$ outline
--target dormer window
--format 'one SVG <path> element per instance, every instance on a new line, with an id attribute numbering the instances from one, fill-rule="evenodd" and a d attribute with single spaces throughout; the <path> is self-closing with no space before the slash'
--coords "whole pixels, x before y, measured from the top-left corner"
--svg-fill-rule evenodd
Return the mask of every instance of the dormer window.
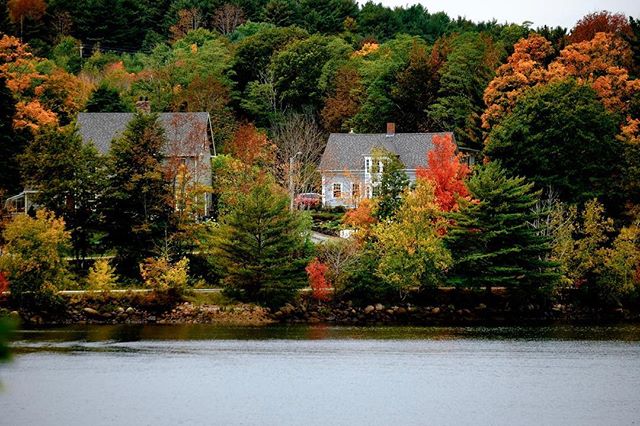
<path id="1" fill-rule="evenodd" d="M 370 174 L 374 173 L 378 174 L 382 174 L 384 169 L 384 163 L 386 160 L 385 158 L 381 158 L 377 159 L 377 164 L 372 157 L 365 157 L 365 174 Z"/>

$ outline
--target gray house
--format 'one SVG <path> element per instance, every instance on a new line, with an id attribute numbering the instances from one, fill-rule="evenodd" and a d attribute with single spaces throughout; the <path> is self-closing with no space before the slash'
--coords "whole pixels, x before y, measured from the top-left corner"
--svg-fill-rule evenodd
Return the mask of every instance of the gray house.
<path id="1" fill-rule="evenodd" d="M 211 169 L 211 158 L 215 153 L 215 148 L 210 117 L 207 112 L 197 112 L 193 113 L 160 113 L 158 119 L 164 130 L 167 142 L 163 150 L 168 172 L 175 181 L 177 176 L 176 172 L 182 165 L 186 166 L 187 174 L 191 183 L 210 188 L 212 184 Z M 97 149 L 100 154 L 108 154 L 112 141 L 121 136 L 128 124 L 134 117 L 134 113 L 79 113 L 77 121 L 78 130 L 85 143 L 92 143 Z M 208 215 L 211 203 L 209 194 L 202 194 L 203 199 L 198 201 L 203 203 L 204 209 L 204 215 Z"/>
<path id="2" fill-rule="evenodd" d="M 432 138 L 436 135 L 450 135 L 453 139 L 453 132 L 437 133 L 395 133 L 395 125 L 391 122 L 387 127 L 387 133 L 377 134 L 358 134 L 354 133 L 340 134 L 335 133 L 331 134 L 321 160 L 319 169 L 322 177 L 322 195 L 323 205 L 329 207 L 343 206 L 348 207 L 355 207 L 363 199 L 372 197 L 380 178 L 380 173 L 384 167 L 383 161 L 376 155 L 376 151 L 383 150 L 397 156 L 400 161 L 405 165 L 405 170 L 411 183 L 415 182 L 417 169 L 427 166 L 427 153 L 434 147 Z"/>

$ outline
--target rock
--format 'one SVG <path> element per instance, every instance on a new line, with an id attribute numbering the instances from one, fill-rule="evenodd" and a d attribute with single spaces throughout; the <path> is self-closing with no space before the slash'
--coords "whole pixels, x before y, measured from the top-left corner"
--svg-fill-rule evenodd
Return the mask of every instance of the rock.
<path id="1" fill-rule="evenodd" d="M 315 317 L 310 317 L 312 318 L 309 318 L 308 322 L 311 324 L 316 324 L 321 322 L 319 318 Z"/>
<path id="2" fill-rule="evenodd" d="M 481 303 L 475 308 L 478 310 L 485 310 L 487 308 L 486 304 L 482 303 Z"/>
<path id="3" fill-rule="evenodd" d="M 121 307 L 118 307 L 116 310 L 117 313 L 120 314 L 124 313 L 125 311 L 125 309 Z"/>
<path id="4" fill-rule="evenodd" d="M 370 305 L 369 305 L 365 307 L 364 312 L 367 315 L 371 313 L 375 310 L 374 306 Z"/>
<path id="5" fill-rule="evenodd" d="M 98 317 L 102 316 L 98 311 L 92 308 L 88 307 L 87 307 L 83 309 L 83 312 L 87 315 L 91 316 Z"/>
<path id="6" fill-rule="evenodd" d="M 404 315 L 408 312 L 407 311 L 404 307 L 399 307 L 396 312 L 397 312 L 398 315 Z"/>
<path id="7" fill-rule="evenodd" d="M 20 315 L 21 314 L 17 311 L 11 311 L 9 314 L 9 316 L 11 319 L 18 320 L 21 318 Z"/>
<path id="8" fill-rule="evenodd" d="M 125 311 L 125 313 L 129 314 L 133 314 L 135 311 L 132 307 L 128 307 Z"/>
<path id="9" fill-rule="evenodd" d="M 148 317 L 148 321 L 153 322 L 155 322 L 157 318 L 155 317 L 157 316 L 152 315 Z"/>
<path id="10" fill-rule="evenodd" d="M 43 321 L 42 317 L 38 315 L 35 315 L 30 318 L 30 322 L 33 324 L 37 324 L 39 325 L 43 323 Z"/>
<path id="11" fill-rule="evenodd" d="M 438 307 L 434 307 L 431 311 L 431 314 L 436 315 L 438 315 L 441 311 L 442 310 Z"/>
<path id="12" fill-rule="evenodd" d="M 112 318 L 112 314 L 108 313 L 106 313 L 102 315 L 104 317 L 102 318 L 108 319 Z"/>
<path id="13" fill-rule="evenodd" d="M 376 311 L 380 311 L 384 310 L 385 306 L 380 303 L 379 303 L 375 305 L 375 309 Z"/>

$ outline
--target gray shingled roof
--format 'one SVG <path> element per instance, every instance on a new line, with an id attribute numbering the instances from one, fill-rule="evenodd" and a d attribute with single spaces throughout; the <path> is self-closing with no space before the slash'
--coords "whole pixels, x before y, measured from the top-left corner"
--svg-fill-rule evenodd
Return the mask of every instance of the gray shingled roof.
<path id="1" fill-rule="evenodd" d="M 434 135 L 453 135 L 450 131 L 441 133 L 397 133 L 391 137 L 384 133 L 380 134 L 331 133 L 320 163 L 320 170 L 364 170 L 364 157 L 370 155 L 375 148 L 381 148 L 397 154 L 401 162 L 405 165 L 406 169 L 413 169 L 426 166 L 427 159 L 426 155 L 433 147 L 432 139 Z"/>
<path id="2" fill-rule="evenodd" d="M 164 147 L 164 155 L 185 156 L 194 156 L 200 153 L 207 152 L 210 148 L 211 140 L 209 132 L 209 115 L 205 112 L 197 112 L 193 113 L 158 113 L 160 123 L 164 129 L 168 144 Z M 85 143 L 93 143 L 101 155 L 109 152 L 112 141 L 120 136 L 134 116 L 134 113 L 79 113 L 77 121 L 79 132 Z"/>

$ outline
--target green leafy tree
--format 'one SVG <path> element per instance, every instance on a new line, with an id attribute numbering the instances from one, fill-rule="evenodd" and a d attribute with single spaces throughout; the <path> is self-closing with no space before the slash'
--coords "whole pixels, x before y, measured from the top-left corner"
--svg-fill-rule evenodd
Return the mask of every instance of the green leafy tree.
<path id="1" fill-rule="evenodd" d="M 13 129 L 13 120 L 16 110 L 15 105 L 16 103 L 11 92 L 6 86 L 4 78 L 0 78 L 0 185 L 0 193 L 16 193 L 21 189 L 20 182 L 19 164 L 16 157 L 24 150 L 25 138 Z"/>
<path id="2" fill-rule="evenodd" d="M 442 238 L 446 225 L 436 200 L 433 184 L 429 181 L 420 179 L 415 189 L 406 194 L 403 204 L 399 209 L 394 220 L 381 222 L 374 226 L 373 233 L 379 258 L 379 263 L 376 269 L 376 275 L 390 284 L 402 295 L 414 288 L 423 287 L 432 288 L 442 283 L 445 271 L 451 263 L 451 256 L 444 246 Z"/>
<path id="3" fill-rule="evenodd" d="M 101 85 L 92 93 L 86 105 L 86 110 L 89 112 L 127 112 L 129 109 L 122 100 L 118 91 L 105 85 Z"/>
<path id="4" fill-rule="evenodd" d="M 615 117 L 606 111 L 591 88 L 571 80 L 565 80 L 532 89 L 518 101 L 513 111 L 497 126 L 490 132 L 484 151 L 491 159 L 500 161 L 511 173 L 529 178 L 541 188 L 552 187 L 563 200 L 571 202 L 584 202 L 594 197 L 609 196 L 616 187 L 617 170 L 621 161 L 620 154 L 621 144 L 615 140 L 617 129 Z"/>
<path id="5" fill-rule="evenodd" d="M 99 225 L 99 216 L 97 212 L 95 200 L 104 182 L 104 168 L 96 150 L 91 144 L 84 144 L 75 127 L 70 126 L 62 129 L 48 128 L 36 136 L 20 159 L 24 182 L 31 188 L 38 190 L 37 202 L 41 205 L 64 219 L 67 227 L 71 234 L 74 251 L 77 257 L 85 258 L 89 251 L 92 237 Z"/>
<path id="6" fill-rule="evenodd" d="M 351 50 L 349 46 L 341 39 L 315 35 L 303 40 L 294 41 L 272 59 L 271 67 L 274 75 L 274 88 L 280 95 L 284 106 L 292 107 L 299 110 L 306 106 L 316 108 L 320 106 L 323 94 L 320 85 L 320 80 L 323 74 L 323 69 L 330 60 L 338 58 L 346 59 Z"/>
<path id="7" fill-rule="evenodd" d="M 454 39 L 451 52 L 447 57 L 446 63 L 440 68 L 440 84 L 437 101 L 428 108 L 428 116 L 437 126 L 436 131 L 454 131 L 456 141 L 464 146 L 480 148 L 482 143 L 481 116 L 484 110 L 483 93 L 494 74 L 494 70 L 499 63 L 500 52 L 490 37 L 484 34 L 468 33 L 461 35 Z"/>
<path id="8" fill-rule="evenodd" d="M 488 292 L 494 285 L 515 288 L 531 292 L 554 283 L 557 276 L 552 263 L 548 260 L 551 250 L 550 240 L 531 225 L 541 213 L 533 209 L 537 202 L 540 193 L 533 190 L 533 184 L 520 177 L 509 177 L 506 171 L 495 161 L 478 169 L 468 183 L 469 192 L 474 201 L 466 203 L 458 212 L 451 215 L 453 222 L 445 241 L 453 256 L 454 264 L 449 273 L 450 284 L 469 287 L 486 287 Z"/>
<path id="9" fill-rule="evenodd" d="M 358 6 L 355 0 L 300 0 L 298 10 L 301 26 L 306 29 L 311 33 L 336 34 L 342 32 L 344 20 L 350 17 L 355 17 L 358 12 Z"/>
<path id="10" fill-rule="evenodd" d="M 58 289 L 64 289 L 70 282 L 70 277 L 64 257 L 68 250 L 70 237 L 65 228 L 64 220 L 56 218 L 54 214 L 45 210 L 39 210 L 34 218 L 27 215 L 16 216 L 6 227 L 3 233 L 5 243 L 0 260 L 0 272 L 5 273 L 10 283 L 11 299 L 20 307 L 32 310 L 46 310 L 56 305 L 57 299 L 56 293 Z"/>
<path id="11" fill-rule="evenodd" d="M 373 172 L 380 175 L 379 179 L 374 190 L 374 195 L 378 198 L 377 202 L 376 215 L 379 220 L 384 220 L 393 217 L 402 203 L 402 199 L 404 191 L 409 185 L 409 180 L 402 163 L 396 155 L 390 152 L 383 150 L 375 150 L 373 157 Z M 379 165 L 382 165 L 382 172 L 379 171 Z"/>
<path id="12" fill-rule="evenodd" d="M 310 259 L 309 234 L 309 223 L 298 211 L 290 212 L 288 196 L 268 182 L 256 183 L 247 193 L 240 193 L 230 211 L 222 217 L 215 239 L 216 254 L 223 267 L 225 277 L 223 282 L 230 293 L 241 300 L 256 302 L 270 306 L 279 306 L 293 299 L 299 289 L 305 286 L 307 279 L 305 268 Z"/>
<path id="13" fill-rule="evenodd" d="M 128 125 L 122 136 L 112 142 L 109 158 L 107 183 L 101 198 L 101 209 L 103 214 L 107 240 L 117 251 L 117 263 L 121 273 L 131 276 L 135 274 L 141 260 L 150 256 L 153 251 L 158 248 L 170 229 L 171 210 L 170 205 L 171 195 L 169 183 L 165 177 L 162 163 L 162 150 L 165 143 L 164 131 L 157 121 L 157 115 L 137 113 Z"/>

